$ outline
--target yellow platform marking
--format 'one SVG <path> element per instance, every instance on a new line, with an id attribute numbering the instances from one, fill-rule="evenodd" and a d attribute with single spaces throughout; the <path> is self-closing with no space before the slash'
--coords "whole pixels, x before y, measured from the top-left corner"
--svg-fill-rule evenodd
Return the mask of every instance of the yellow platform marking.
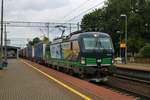
<path id="1" fill-rule="evenodd" d="M 21 59 L 22 62 L 32 68 L 41 73 L 50 79 L 54 81 L 60 85 L 64 87 L 72 92 L 85 99 L 86 100 L 93 100 L 91 98 L 83 94 L 69 86 L 64 83 L 49 75 L 42 71 L 37 68 L 36 68 L 30 64 L 22 60 Z"/>

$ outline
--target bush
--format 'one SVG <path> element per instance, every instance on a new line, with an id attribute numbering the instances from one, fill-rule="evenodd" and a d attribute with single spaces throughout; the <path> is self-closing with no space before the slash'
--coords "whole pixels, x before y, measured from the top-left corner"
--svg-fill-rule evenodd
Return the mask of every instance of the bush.
<path id="1" fill-rule="evenodd" d="M 140 49 L 138 56 L 139 57 L 143 57 L 150 58 L 150 43 L 147 43 L 144 47 Z"/>

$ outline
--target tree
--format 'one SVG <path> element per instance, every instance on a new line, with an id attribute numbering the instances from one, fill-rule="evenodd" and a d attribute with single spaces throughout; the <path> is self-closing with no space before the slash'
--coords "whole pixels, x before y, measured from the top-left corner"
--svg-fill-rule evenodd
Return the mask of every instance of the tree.
<path id="1" fill-rule="evenodd" d="M 150 57 L 150 52 L 149 54 L 150 48 L 150 44 L 148 43 L 142 48 L 141 49 L 138 55 L 140 57 Z"/>
<path id="2" fill-rule="evenodd" d="M 42 41 L 37 37 L 36 37 L 32 40 L 34 41 L 29 41 L 27 45 L 28 46 L 32 46 Z"/>
<path id="3" fill-rule="evenodd" d="M 42 41 L 37 37 L 36 36 L 33 40 L 33 45 L 37 44 L 38 43 Z"/>
<path id="4" fill-rule="evenodd" d="M 29 45 L 33 46 L 31 45 L 33 45 L 33 41 L 29 41 L 28 44 Z"/>
<path id="5" fill-rule="evenodd" d="M 111 35 L 114 45 L 116 51 L 119 51 L 119 45 L 118 47 L 119 41 L 119 34 L 115 34 L 118 32 L 116 31 L 120 31 L 123 32 L 123 39 L 125 38 L 124 35 L 124 30 L 125 21 L 123 17 L 121 19 L 120 15 L 122 14 L 126 14 L 128 18 L 128 42 L 129 48 L 128 46 L 128 51 L 132 52 L 133 54 L 136 53 L 144 46 L 145 42 L 150 42 L 150 20 L 150 2 L 149 2 L 145 0 L 107 0 L 107 2 L 105 2 L 105 6 L 103 8 L 95 10 L 94 11 L 90 13 L 85 15 L 82 19 L 81 25 L 81 29 L 84 31 L 98 31 L 105 32 Z"/>
<path id="6" fill-rule="evenodd" d="M 128 39 L 128 52 L 129 50 L 132 54 L 132 56 L 134 56 L 136 52 L 137 54 L 140 50 L 145 44 L 144 39 L 141 38 L 141 37 L 133 35 L 132 37 L 131 35 Z M 136 38 L 135 39 L 135 37 L 136 37 Z"/>
<path id="7" fill-rule="evenodd" d="M 47 37 L 43 37 L 43 38 L 42 42 L 45 43 L 49 43 L 49 38 Z"/>

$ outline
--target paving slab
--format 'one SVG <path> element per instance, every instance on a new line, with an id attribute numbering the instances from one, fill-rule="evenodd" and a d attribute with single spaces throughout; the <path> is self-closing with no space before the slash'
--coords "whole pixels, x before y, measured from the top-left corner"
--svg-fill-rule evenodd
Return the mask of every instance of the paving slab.
<path id="1" fill-rule="evenodd" d="M 69 91 L 63 87 L 57 84 L 51 80 L 49 80 L 45 77 L 37 72 L 30 68 L 26 65 L 20 62 L 19 60 L 14 59 L 8 61 L 9 63 L 7 68 L 3 70 L 0 70 L 0 100 L 82 100 L 82 98 L 73 93 Z"/>

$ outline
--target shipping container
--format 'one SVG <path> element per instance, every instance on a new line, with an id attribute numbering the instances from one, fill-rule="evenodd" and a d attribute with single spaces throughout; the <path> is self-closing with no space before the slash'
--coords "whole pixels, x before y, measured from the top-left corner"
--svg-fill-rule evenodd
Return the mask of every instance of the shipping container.
<path id="1" fill-rule="evenodd" d="M 34 57 L 36 62 L 44 64 L 42 63 L 45 63 L 44 59 L 45 61 L 45 50 L 46 44 L 42 43 L 39 43 L 35 45 L 34 50 Z"/>
<path id="2" fill-rule="evenodd" d="M 30 59 L 31 61 L 32 55 L 32 46 L 28 46 L 27 49 L 27 59 Z"/>
<path id="3" fill-rule="evenodd" d="M 25 57 L 27 60 L 28 56 L 28 48 L 26 46 L 25 51 Z"/>
<path id="4" fill-rule="evenodd" d="M 23 57 L 23 49 L 19 49 L 19 57 Z"/>
<path id="5" fill-rule="evenodd" d="M 23 48 L 23 58 L 26 58 L 26 50 L 27 49 Z"/>
<path id="6" fill-rule="evenodd" d="M 34 46 L 32 46 L 32 61 L 34 58 Z"/>
<path id="7" fill-rule="evenodd" d="M 50 50 L 50 43 L 46 45 L 45 52 L 45 64 L 48 64 L 51 57 Z"/>

